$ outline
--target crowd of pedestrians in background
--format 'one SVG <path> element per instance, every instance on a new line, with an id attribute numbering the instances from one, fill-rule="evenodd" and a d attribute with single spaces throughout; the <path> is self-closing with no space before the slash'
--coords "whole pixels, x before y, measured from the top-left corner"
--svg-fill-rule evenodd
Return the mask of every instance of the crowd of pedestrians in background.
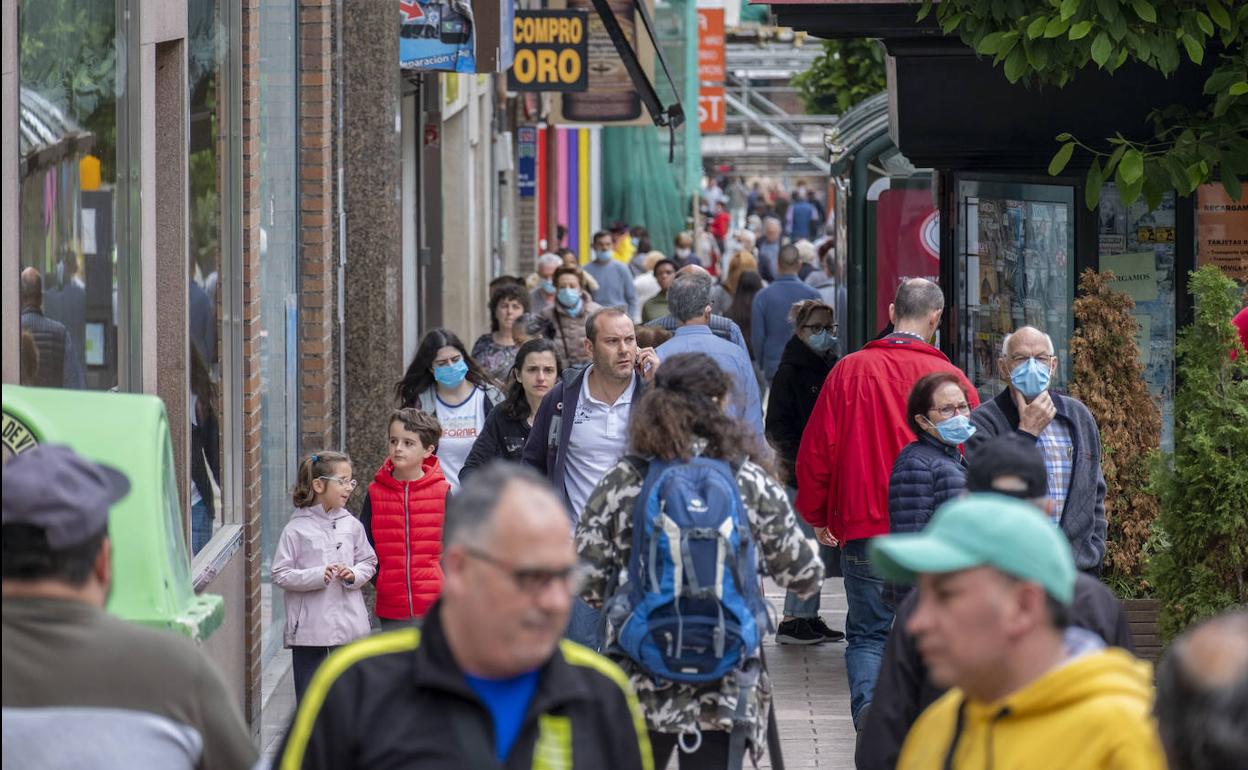
<path id="1" fill-rule="evenodd" d="M 987 403 L 933 343 L 946 305 L 940 286 L 920 278 L 898 285 L 884 334 L 848 355 L 840 337 L 846 295 L 820 236 L 825 215 L 817 195 L 802 185 L 786 195 L 734 178 L 704 189 L 708 229 L 677 234 L 667 255 L 643 228 L 619 223 L 594 235 L 586 264 L 564 248 L 537 257 L 532 275 L 491 282 L 487 331 L 468 349 L 452 329 L 429 330 L 394 388 L 394 406 L 376 426 L 387 435 L 387 457 L 375 470 L 327 448 L 301 458 L 290 517 L 272 565 L 273 583 L 285 593 L 285 645 L 291 649 L 299 710 L 278 756 L 282 767 L 491 767 L 664 768 L 678 750 L 680 768 L 734 768 L 763 754 L 774 693 L 758 649 L 762 633 L 796 646 L 844 641 L 858 768 L 1165 768 L 1243 767 L 1248 625 L 1242 612 L 1195 630 L 1174 648 L 1161 670 L 1156 712 L 1150 671 L 1133 657 L 1122 606 L 1097 578 L 1105 555 L 1105 487 L 1097 422 L 1079 400 L 1049 390 L 1059 361 L 1044 330 L 1023 326 L 1005 338 L 997 363 L 1005 389 Z M 33 709 L 105 706 L 128 689 L 59 647 L 89 633 L 100 656 L 136 647 L 175 683 L 194 676 L 177 700 L 126 696 L 120 706 L 157 717 L 196 737 L 168 767 L 240 767 L 254 758 L 239 719 L 197 653 L 107 619 L 100 609 L 110 578 L 105 522 L 126 481 L 51 446 L 23 455 L 6 468 L 4 491 L 5 764 L 53 725 Z M 38 276 L 22 275 L 23 323 L 70 356 L 73 339 L 38 319 Z M 848 604 L 844 633 L 819 617 L 823 577 L 842 576 Z M 36 697 L 30 674 L 57 658 L 74 662 L 62 685 Z M 788 590 L 779 624 L 772 630 L 759 591 L 759 571 Z M 168 751 L 136 721 L 99 723 L 153 744 L 151 757 Z M 367 479 L 359 518 L 347 510 L 360 476 Z M 69 499 L 57 482 L 86 492 Z"/>

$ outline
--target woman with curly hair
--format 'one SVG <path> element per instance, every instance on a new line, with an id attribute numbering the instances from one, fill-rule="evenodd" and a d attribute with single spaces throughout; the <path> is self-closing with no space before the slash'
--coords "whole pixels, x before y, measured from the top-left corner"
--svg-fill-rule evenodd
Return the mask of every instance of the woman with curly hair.
<path id="1" fill-rule="evenodd" d="M 511 284 L 501 284 L 492 292 L 489 304 L 491 323 L 491 332 L 480 336 L 473 345 L 472 356 L 483 368 L 500 381 L 507 377 L 512 367 L 519 345 L 513 338 L 513 323 L 529 310 L 530 295 L 523 286 Z"/>
<path id="2" fill-rule="evenodd" d="M 657 371 L 654 383 L 634 405 L 629 423 L 630 453 L 606 474 L 593 493 L 577 526 L 576 547 L 588 573 L 580 598 L 598 608 L 619 588 L 619 576 L 627 573 L 632 550 L 634 513 L 646 479 L 637 459 L 687 461 L 696 456 L 727 461 L 735 473 L 737 489 L 761 563 L 778 583 L 807 596 L 819 590 L 824 572 L 813 541 L 802 535 L 785 490 L 755 458 L 765 457 L 752 430 L 724 412 L 733 391 L 728 376 L 704 353 L 685 353 L 666 359 Z M 618 651 L 618 628 L 608 621 L 604 649 L 625 670 L 637 692 L 650 734 L 656 767 L 666 767 L 679 738 L 684 743 L 689 734 L 701 733 L 694 752 L 680 754 L 681 769 L 727 767 L 729 740 L 740 692 L 734 672 L 710 683 L 694 684 L 658 679 Z M 750 746 L 756 761 L 763 748 L 771 688 L 764 671 L 755 689 L 745 692 Z"/>

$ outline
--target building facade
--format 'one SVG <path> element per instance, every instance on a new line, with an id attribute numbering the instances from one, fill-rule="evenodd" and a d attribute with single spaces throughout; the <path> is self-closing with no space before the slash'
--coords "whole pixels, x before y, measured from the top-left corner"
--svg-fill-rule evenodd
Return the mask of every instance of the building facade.
<path id="1" fill-rule="evenodd" d="M 447 323 L 468 340 L 487 328 L 485 287 L 502 268 L 494 76 L 452 76 L 463 97 L 449 98 L 445 75 L 400 73 L 396 8 L 369 0 L 3 0 L 0 184 L 3 288 L 0 323 L 4 383 L 153 394 L 162 398 L 169 416 L 195 589 L 224 596 L 227 620 L 204 644 L 231 683 L 257 737 L 267 698 L 289 683 L 281 636 L 285 608 L 268 575 L 276 543 L 292 509 L 290 495 L 300 457 L 323 448 L 345 449 L 356 458 L 356 478 L 367 480 L 384 455 L 384 424 L 394 388 L 425 330 Z M 64 325 L 70 344 L 23 357 L 23 332 L 44 321 Z"/>

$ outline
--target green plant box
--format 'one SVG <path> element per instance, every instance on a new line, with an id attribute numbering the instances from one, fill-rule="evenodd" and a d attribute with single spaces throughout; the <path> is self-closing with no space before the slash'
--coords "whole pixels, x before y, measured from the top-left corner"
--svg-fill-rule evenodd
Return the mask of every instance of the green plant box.
<path id="1" fill-rule="evenodd" d="M 111 508 L 109 526 L 113 567 L 112 590 L 107 609 L 112 615 L 148 626 L 172 630 L 199 641 L 207 639 L 224 621 L 224 599 L 219 595 L 193 593 L 183 513 L 176 484 L 170 435 L 163 402 L 155 396 L 23 387 L 3 385 L 3 443 L 5 459 L 42 443 L 66 444 L 90 460 L 113 466 L 130 478 L 131 492 Z"/>

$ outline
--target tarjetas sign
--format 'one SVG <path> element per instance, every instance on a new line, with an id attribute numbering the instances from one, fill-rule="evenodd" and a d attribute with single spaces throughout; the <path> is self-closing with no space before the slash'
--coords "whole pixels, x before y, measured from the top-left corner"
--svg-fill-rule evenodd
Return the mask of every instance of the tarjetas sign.
<path id="1" fill-rule="evenodd" d="M 526 11 L 518 10 L 513 25 L 513 36 L 515 55 L 513 66 L 508 72 L 508 89 L 512 91 L 543 91 L 570 92 L 585 91 L 588 86 L 588 45 L 587 12 L 583 10 L 546 10 Z"/>

